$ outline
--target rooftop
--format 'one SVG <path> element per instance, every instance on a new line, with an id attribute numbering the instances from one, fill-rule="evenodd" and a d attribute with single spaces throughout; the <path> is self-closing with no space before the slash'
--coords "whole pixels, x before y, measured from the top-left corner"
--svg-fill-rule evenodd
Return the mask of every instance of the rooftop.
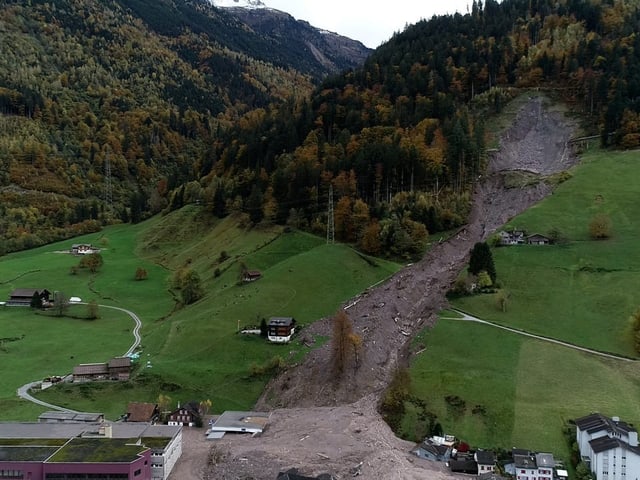
<path id="1" fill-rule="evenodd" d="M 475 456 L 476 454 L 476 460 L 478 464 L 487 465 L 491 465 L 495 464 L 496 460 L 496 456 L 494 452 L 489 450 L 477 450 Z"/>
<path id="2" fill-rule="evenodd" d="M 293 323 L 293 318 L 291 317 L 271 317 L 269 320 L 269 326 L 279 325 L 284 326 L 289 326 Z"/>
<path id="3" fill-rule="evenodd" d="M 44 461 L 62 447 L 58 446 L 19 446 L 0 446 L 0 462 L 7 462 Z"/>
<path id="4" fill-rule="evenodd" d="M 25 444 L 32 442 L 31 444 L 49 445 L 53 443 L 43 443 L 53 441 L 60 445 L 70 438 L 79 436 L 88 437 L 94 437 L 99 436 L 99 429 L 104 424 L 96 423 L 92 424 L 82 423 L 48 423 L 26 422 L 20 423 L 0 422 L 0 445 Z M 154 437 L 174 438 L 183 428 L 179 426 L 151 425 L 144 423 L 130 423 L 118 422 L 112 424 L 112 438 L 128 439 L 135 438 L 148 438 Z"/>
<path id="5" fill-rule="evenodd" d="M 52 463 L 129 463 L 135 461 L 148 448 L 142 445 L 135 445 L 136 439 L 91 438 L 76 438 L 71 439 L 68 443 L 57 451 L 48 461 Z"/>
<path id="6" fill-rule="evenodd" d="M 589 433 L 594 433 L 603 430 L 610 432 L 614 431 L 626 434 L 632 431 L 636 431 L 632 425 L 625 422 L 620 421 L 618 417 L 609 418 L 599 413 L 592 413 L 592 414 L 579 418 L 575 420 L 576 425 L 581 431 L 585 431 Z"/>
<path id="7" fill-rule="evenodd" d="M 39 420 L 44 421 L 73 422 L 82 422 L 93 423 L 101 421 L 105 416 L 101 413 L 82 413 L 74 412 L 52 411 L 47 411 L 38 416 Z"/>
<path id="8" fill-rule="evenodd" d="M 514 454 L 513 457 L 516 468 L 534 469 L 537 468 L 536 461 L 535 457 L 532 455 L 528 455 Z"/>
<path id="9" fill-rule="evenodd" d="M 215 422 L 211 427 L 211 431 L 246 432 L 262 432 L 268 422 L 270 415 L 269 413 L 232 411 L 225 411 Z"/>
<path id="10" fill-rule="evenodd" d="M 150 422 L 157 410 L 157 405 L 152 403 L 136 402 L 130 402 L 127 408 L 127 422 Z"/>
<path id="11" fill-rule="evenodd" d="M 130 367 L 131 365 L 131 358 L 129 357 L 113 357 L 108 363 L 108 367 L 111 368 L 126 367 Z"/>

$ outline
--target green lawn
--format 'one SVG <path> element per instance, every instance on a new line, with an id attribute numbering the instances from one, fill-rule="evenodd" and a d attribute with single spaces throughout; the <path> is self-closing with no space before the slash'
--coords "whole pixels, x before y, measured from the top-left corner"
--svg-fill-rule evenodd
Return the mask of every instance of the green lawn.
<path id="1" fill-rule="evenodd" d="M 530 232 L 545 233 L 556 227 L 567 240 L 567 244 L 544 247 L 528 246 L 498 248 L 493 250 L 499 281 L 510 294 L 507 313 L 497 311 L 494 296 L 475 296 L 456 300 L 455 305 L 480 317 L 593 348 L 631 356 L 635 355 L 628 322 L 629 317 L 640 305 L 640 292 L 637 288 L 637 276 L 640 271 L 640 248 L 637 240 L 640 236 L 640 222 L 634 221 L 640 204 L 640 183 L 628 181 L 640 175 L 640 153 L 610 153 L 588 155 L 580 167 L 575 168 L 572 179 L 561 185 L 552 196 L 510 222 L 509 227 L 523 228 Z M 596 241 L 589 239 L 588 224 L 593 215 L 602 212 L 610 216 L 613 226 L 610 240 Z"/>
<path id="2" fill-rule="evenodd" d="M 596 152 L 586 156 L 581 164 L 572 170 L 572 178 L 559 186 L 552 196 L 512 220 L 506 228 L 519 228 L 531 233 L 545 233 L 558 229 L 567 242 L 561 245 L 504 247 L 492 249 L 500 284 L 510 293 L 506 312 L 498 311 L 495 295 L 477 295 L 452 301 L 455 307 L 487 320 L 596 349 L 636 357 L 629 327 L 629 317 L 640 305 L 640 292 L 637 279 L 640 268 L 640 224 L 637 220 L 640 195 L 640 184 L 632 180 L 640 177 L 640 154 L 636 152 Z M 478 446 L 509 448 L 513 446 L 551 451 L 563 457 L 569 454 L 561 433 L 563 422 L 595 411 L 617 416 L 634 423 L 640 420 L 640 406 L 636 400 L 640 391 L 640 374 L 636 364 L 599 358 L 488 327 L 454 320 L 441 320 L 433 330 L 424 332 L 426 350 L 413 360 L 411 368 L 413 393 L 425 400 L 446 430 Z M 596 242 L 590 239 L 588 229 L 590 219 L 597 213 L 606 213 L 612 220 L 612 238 Z M 454 411 L 443 398 L 448 395 L 457 395 L 467 402 L 464 414 Z M 481 405 L 486 413 L 471 413 L 475 405 Z M 408 414 L 403 425 L 408 432 L 412 419 Z"/>
<path id="3" fill-rule="evenodd" d="M 562 458 L 569 455 L 562 433 L 563 422 L 596 411 L 618 416 L 632 423 L 640 422 L 640 405 L 637 401 L 640 390 L 640 371 L 635 364 L 600 358 L 541 341 L 533 340 L 488 326 L 456 320 L 441 319 L 433 329 L 423 334 L 426 350 L 413 359 L 411 369 L 413 393 L 427 401 L 428 408 L 436 414 L 446 433 L 452 433 L 475 446 L 509 449 L 514 446 L 538 450 L 550 451 Z M 463 413 L 450 408 L 445 400 L 446 395 L 456 395 L 465 401 L 466 407 Z M 483 413 L 472 413 L 477 406 L 483 406 Z M 410 428 L 411 419 L 406 419 L 404 428 Z"/>
<path id="4" fill-rule="evenodd" d="M 141 357 L 133 380 L 129 382 L 58 386 L 37 394 L 44 400 L 77 410 L 104 412 L 108 418 L 118 418 L 129 401 L 155 401 L 160 394 L 169 396 L 173 402 L 212 399 L 213 411 L 250 408 L 262 391 L 269 376 L 250 376 L 252 368 L 278 356 L 289 362 L 296 362 L 309 349 L 296 342 L 286 345 L 273 345 L 260 338 L 237 334 L 238 326 L 254 324 L 272 316 L 294 316 L 302 326 L 334 313 L 340 304 L 371 285 L 397 271 L 399 265 L 381 260 L 367 261 L 345 245 L 326 245 L 323 239 L 300 232 L 284 232 L 281 228 L 242 230 L 233 219 L 201 221 L 204 214 L 197 206 L 189 208 L 133 226 L 125 225 L 110 227 L 101 233 L 0 258 L 0 278 L 8 279 L 0 285 L 0 298 L 6 298 L 13 288 L 45 287 L 87 300 L 132 309 L 143 320 Z M 0 326 L 31 325 L 31 329 L 6 329 L 8 336 L 22 338 L 7 345 L 7 352 L 1 351 L 3 376 L 0 392 L 3 419 L 33 420 L 43 409 L 15 398 L 16 387 L 47 375 L 68 373 L 76 363 L 105 361 L 126 351 L 132 343 L 133 321 L 123 313 L 101 308 L 101 319 L 94 321 L 46 319 L 33 314 L 30 309 L 2 308 L 0 312 Z M 171 272 L 186 265 L 200 273 L 206 296 L 193 305 L 175 310 L 174 292 L 168 290 Z M 95 276 L 82 269 L 76 276 L 69 273 L 79 258 L 57 252 L 82 241 L 102 246 L 104 265 Z M 263 272 L 263 278 L 252 284 L 237 286 L 240 263 Z M 134 281 L 134 273 L 139 266 L 148 270 L 148 280 Z"/>

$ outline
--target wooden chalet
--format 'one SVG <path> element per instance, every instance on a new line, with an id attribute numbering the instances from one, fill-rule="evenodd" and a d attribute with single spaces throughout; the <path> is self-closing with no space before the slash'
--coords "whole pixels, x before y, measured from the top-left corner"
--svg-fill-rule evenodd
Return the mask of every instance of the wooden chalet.
<path id="1" fill-rule="evenodd" d="M 188 427 L 197 426 L 202 422 L 199 405 L 195 402 L 190 402 L 181 406 L 179 403 L 178 407 L 170 413 L 167 422 L 171 426 L 190 426 Z"/>
<path id="2" fill-rule="evenodd" d="M 268 332 L 267 337 L 269 341 L 276 343 L 288 343 L 295 332 L 296 320 L 291 317 L 273 317 L 269 319 L 268 328 Z"/>
<path id="3" fill-rule="evenodd" d="M 250 283 L 255 281 L 261 278 L 262 277 L 262 273 L 260 271 L 256 270 L 248 270 L 243 272 L 243 276 L 242 279 L 243 283 Z"/>
<path id="4" fill-rule="evenodd" d="M 10 295 L 9 299 L 6 303 L 7 306 L 25 306 L 29 307 L 35 294 L 39 295 L 43 305 L 47 305 L 51 300 L 51 292 L 46 289 L 20 288 L 12 291 Z"/>
<path id="5" fill-rule="evenodd" d="M 86 255 L 100 252 L 100 249 L 89 244 L 73 244 L 71 248 L 70 252 L 75 255 Z"/>
<path id="6" fill-rule="evenodd" d="M 532 245 L 548 245 L 552 243 L 550 238 L 544 235 L 540 234 L 532 234 L 527 237 L 527 244 Z"/>

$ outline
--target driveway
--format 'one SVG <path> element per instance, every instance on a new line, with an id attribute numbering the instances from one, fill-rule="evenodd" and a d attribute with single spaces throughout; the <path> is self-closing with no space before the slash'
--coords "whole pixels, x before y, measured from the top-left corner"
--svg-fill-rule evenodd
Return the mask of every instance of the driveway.
<path id="1" fill-rule="evenodd" d="M 37 387 L 42 382 L 38 381 L 34 381 L 20 387 L 17 391 L 18 397 L 31 402 L 45 407 L 54 410 L 71 413 L 84 413 L 73 410 L 48 403 L 37 399 L 29 394 L 30 389 Z M 107 308 L 123 312 L 130 316 L 135 321 L 135 326 L 133 332 L 134 340 L 131 346 L 122 356 L 127 356 L 134 352 L 141 342 L 140 329 L 142 327 L 142 323 L 139 317 L 133 312 L 124 308 L 106 305 L 98 305 L 102 308 Z M 72 375 L 68 373 L 65 377 L 65 381 L 70 381 Z M 80 304 L 87 304 L 83 302 Z"/>

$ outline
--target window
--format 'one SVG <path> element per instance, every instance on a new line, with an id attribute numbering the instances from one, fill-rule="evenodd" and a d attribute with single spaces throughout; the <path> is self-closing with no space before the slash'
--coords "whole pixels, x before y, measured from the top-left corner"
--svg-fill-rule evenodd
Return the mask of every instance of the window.
<path id="1" fill-rule="evenodd" d="M 134 476 L 136 477 L 141 475 L 141 469 L 138 469 L 134 471 Z"/>

